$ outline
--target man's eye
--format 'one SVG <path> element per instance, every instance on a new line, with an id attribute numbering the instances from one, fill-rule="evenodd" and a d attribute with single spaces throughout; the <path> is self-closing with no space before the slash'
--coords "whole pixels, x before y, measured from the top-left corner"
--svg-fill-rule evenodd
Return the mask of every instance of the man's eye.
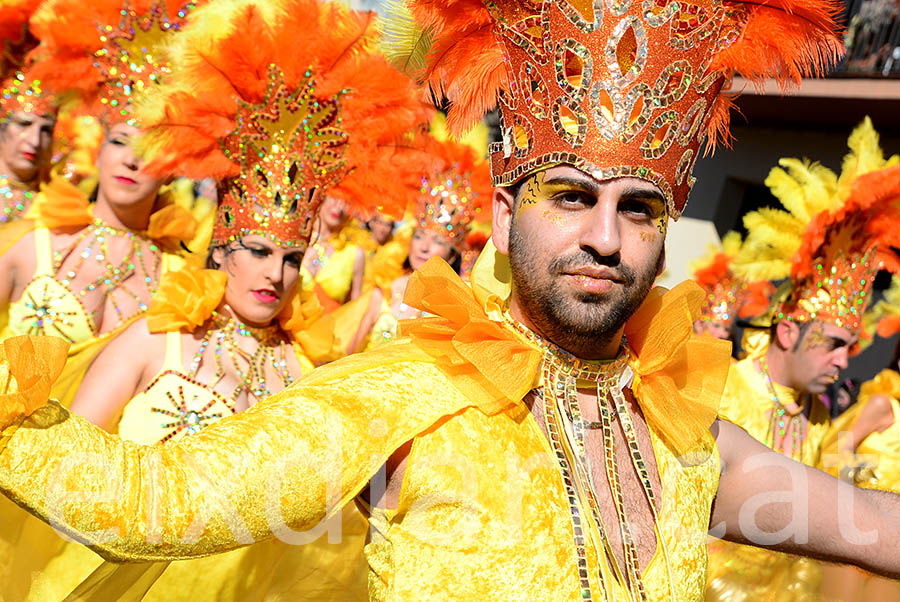
<path id="1" fill-rule="evenodd" d="M 623 212 L 637 214 L 650 217 L 653 213 L 651 209 L 647 204 L 640 201 L 625 201 L 620 206 Z"/>
<path id="2" fill-rule="evenodd" d="M 587 203 L 584 193 L 572 191 L 573 192 L 563 192 L 556 195 L 553 199 L 560 205 L 568 207 Z"/>

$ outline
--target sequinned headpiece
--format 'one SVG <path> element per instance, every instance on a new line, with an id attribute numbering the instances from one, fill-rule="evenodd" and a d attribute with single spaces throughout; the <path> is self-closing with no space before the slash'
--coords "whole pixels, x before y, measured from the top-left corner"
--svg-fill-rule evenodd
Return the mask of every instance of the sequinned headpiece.
<path id="1" fill-rule="evenodd" d="M 139 116 L 147 131 L 144 142 L 150 160 L 149 169 L 165 173 L 177 168 L 190 178 L 213 177 L 219 182 L 220 202 L 211 244 L 222 245 L 248 235 L 262 235 L 282 246 L 307 248 L 316 213 L 326 190 L 339 190 L 342 196 L 387 213 L 400 213 L 389 204 L 395 185 L 389 168 L 393 142 L 429 115 L 415 99 L 413 84 L 375 52 L 376 31 L 373 14 L 353 12 L 337 4 L 321 4 L 313 0 L 219 0 L 192 15 L 192 21 L 169 49 L 174 71 L 161 92 L 142 106 Z"/>
<path id="2" fill-rule="evenodd" d="M 446 138 L 442 140 L 435 136 L 429 136 L 424 143 L 425 150 L 435 162 L 433 169 L 426 175 L 421 176 L 421 182 L 415 210 L 415 222 L 417 227 L 437 232 L 449 240 L 457 250 L 462 251 L 465 245 L 468 229 L 475 220 L 482 221 L 490 218 L 490 206 L 492 189 L 488 162 L 471 146 Z"/>
<path id="3" fill-rule="evenodd" d="M 84 113 L 98 116 L 108 124 L 132 120 L 134 100 L 158 85 L 170 69 L 161 49 L 185 23 L 189 13 L 204 1 L 195 1 L 169 9 L 165 0 L 93 0 L 84 4 L 67 0 L 46 0 L 32 18 L 32 29 L 42 42 L 33 54 L 38 60 L 34 72 L 57 94 L 75 93 L 82 104 Z"/>
<path id="4" fill-rule="evenodd" d="M 711 245 L 710 253 L 692 265 L 693 278 L 706 292 L 706 301 L 701 310 L 700 320 L 708 322 L 717 322 L 729 327 L 733 324 L 736 318 L 749 318 L 757 316 L 765 312 L 769 304 L 769 298 L 775 289 L 768 281 L 756 282 L 749 282 L 735 275 L 731 269 L 731 263 L 740 250 L 742 242 L 739 232 L 730 232 L 723 238 L 721 249 Z"/>
<path id="5" fill-rule="evenodd" d="M 0 121 L 7 119 L 11 113 L 18 111 L 46 115 L 56 114 L 56 110 L 52 95 L 46 93 L 40 80 L 34 77 L 31 59 L 27 58 L 29 52 L 37 46 L 38 40 L 31 33 L 28 27 L 28 20 L 40 4 L 40 0 L 13 0 L 0 4 L 0 69 Z"/>
<path id="6" fill-rule="evenodd" d="M 773 320 L 822 321 L 859 332 L 875 276 L 881 268 L 900 274 L 900 258 L 895 249 L 900 247 L 900 155 L 885 159 L 871 121 L 867 118 L 852 134 L 848 142 L 851 152 L 845 157 L 841 175 L 808 160 L 782 159 L 766 180 L 766 185 L 789 211 L 768 208 L 746 214 L 744 222 L 749 234 L 734 264 L 736 271 L 746 277 L 773 280 L 791 277 L 791 292 L 774 310 Z"/>
<path id="7" fill-rule="evenodd" d="M 503 142 L 492 147 L 493 184 L 505 187 L 533 171 L 559 164 L 570 164 L 599 179 L 632 176 L 657 184 L 667 199 L 670 217 L 679 218 L 692 184 L 691 172 L 702 141 L 709 133 L 712 145 L 727 134 L 730 97 L 719 92 L 735 72 L 757 81 L 767 78 L 799 81 L 801 74 L 818 72 L 842 50 L 832 17 L 838 5 L 831 0 L 774 0 L 770 2 L 697 0 L 406 0 L 410 13 L 394 10 L 391 53 L 454 103 L 448 119 L 454 132 L 468 127 L 499 101 Z M 422 39 L 434 42 L 423 53 Z"/>

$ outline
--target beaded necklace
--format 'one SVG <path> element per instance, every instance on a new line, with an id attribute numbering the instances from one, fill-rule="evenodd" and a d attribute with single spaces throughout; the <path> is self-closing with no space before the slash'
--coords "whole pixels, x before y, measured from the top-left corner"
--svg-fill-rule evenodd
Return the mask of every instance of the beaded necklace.
<path id="1" fill-rule="evenodd" d="M 36 193 L 34 191 L 26 189 L 18 185 L 5 174 L 0 174 L 0 224 L 6 223 L 22 217 L 30 206 Z"/>
<path id="2" fill-rule="evenodd" d="M 770 375 L 765 357 L 759 357 L 759 366 L 767 387 L 772 403 L 772 408 L 766 438 L 767 445 L 772 449 L 785 454 L 783 447 L 786 435 L 790 432 L 791 438 L 791 449 L 789 457 L 802 462 L 803 455 L 802 442 L 802 431 L 803 425 L 801 415 L 805 403 L 799 405 L 799 409 L 793 412 L 789 411 L 781 402 L 775 389 L 773 380 Z"/>
<path id="3" fill-rule="evenodd" d="M 605 561 L 619 579 L 624 579 L 630 602 L 647 602 L 648 595 L 642 579 L 637 551 L 625 506 L 625 498 L 617 466 L 617 448 L 612 427 L 614 421 L 619 421 L 627 443 L 628 453 L 652 512 L 655 530 L 665 558 L 671 599 L 674 600 L 674 586 L 667 552 L 659 527 L 659 509 L 623 391 L 633 374 L 628 364 L 630 353 L 624 338 L 617 357 L 607 361 L 592 361 L 582 360 L 544 339 L 510 317 L 507 312 L 503 317 L 509 325 L 527 340 L 544 350 L 541 368 L 541 385 L 535 392 L 543 404 L 545 426 L 559 468 L 569 504 L 576 550 L 581 600 L 595 600 L 588 576 L 585 529 L 582 520 L 584 507 L 588 506 L 592 520 L 587 526 L 587 532 L 595 541 L 600 563 Z M 606 473 L 618 520 L 618 527 L 624 550 L 625 572 L 619 567 L 602 517 L 585 446 L 585 429 L 602 431 Z M 577 397 L 577 384 L 579 380 L 595 383 L 600 422 L 583 420 Z M 613 588 L 607 585 L 601 574 L 599 581 L 601 597 L 595 599 L 607 601 L 616 599 Z"/>
<path id="4" fill-rule="evenodd" d="M 231 402 L 236 402 L 241 392 L 246 391 L 248 395 L 261 399 L 272 394 L 266 382 L 265 369 L 267 365 L 272 367 L 286 389 L 294 380 L 287 370 L 286 355 L 286 338 L 278 325 L 262 328 L 250 327 L 227 315 L 214 311 L 212 315 L 212 325 L 207 331 L 190 365 L 191 377 L 196 378 L 204 354 L 213 340 L 216 369 L 214 380 L 208 387 L 215 386 L 225 375 L 225 358 L 227 357 L 240 382 L 231 394 Z M 252 353 L 244 350 L 239 343 L 239 337 L 252 339 L 257 343 L 256 348 Z M 280 359 L 276 356 L 275 349 L 280 349 Z"/>
<path id="5" fill-rule="evenodd" d="M 310 250 L 314 250 L 315 254 L 311 262 L 313 269 L 310 270 L 310 273 L 315 276 L 328 265 L 330 257 L 327 253 L 327 247 L 329 243 L 320 241 L 322 239 L 317 239 L 309 248 Z"/>
<path id="6" fill-rule="evenodd" d="M 137 304 L 140 311 L 146 311 L 147 306 L 139 294 L 121 285 L 125 280 L 134 275 L 141 277 L 151 296 L 154 291 L 161 265 L 161 254 L 157 245 L 152 241 L 131 230 L 115 228 L 96 219 L 79 233 L 73 242 L 64 249 L 55 251 L 53 255 L 53 271 L 58 276 L 64 260 L 72 250 L 84 243 L 84 247 L 75 262 L 59 281 L 70 290 L 72 280 L 81 272 L 85 262 L 91 259 L 105 268 L 101 275 L 75 294 L 81 299 L 98 288 L 103 290 L 103 299 L 109 299 L 120 323 L 127 316 L 122 316 L 122 309 L 112 292 L 119 291 L 131 297 Z M 123 238 L 129 241 L 130 246 L 118 263 L 114 264 L 109 262 L 110 252 L 110 241 Z M 145 244 L 150 253 L 145 253 Z M 145 254 L 150 256 L 148 262 Z"/>

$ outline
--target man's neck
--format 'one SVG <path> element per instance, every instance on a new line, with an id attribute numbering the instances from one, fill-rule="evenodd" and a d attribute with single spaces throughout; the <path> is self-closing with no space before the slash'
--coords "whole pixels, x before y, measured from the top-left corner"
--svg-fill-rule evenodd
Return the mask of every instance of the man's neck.
<path id="1" fill-rule="evenodd" d="M 786 365 L 785 357 L 786 351 L 776 348 L 774 345 L 770 345 L 765 355 L 766 365 L 770 377 L 775 384 L 794 390 L 801 394 L 805 392 L 798 389 L 790 378 Z"/>
<path id="2" fill-rule="evenodd" d="M 510 316 L 540 337 L 580 359 L 591 361 L 601 361 L 614 359 L 619 355 L 624 325 L 611 337 L 604 335 L 590 338 L 583 341 L 572 338 L 567 338 L 561 333 L 547 332 L 529 318 L 521 305 L 513 297 L 511 301 L 509 310 Z"/>

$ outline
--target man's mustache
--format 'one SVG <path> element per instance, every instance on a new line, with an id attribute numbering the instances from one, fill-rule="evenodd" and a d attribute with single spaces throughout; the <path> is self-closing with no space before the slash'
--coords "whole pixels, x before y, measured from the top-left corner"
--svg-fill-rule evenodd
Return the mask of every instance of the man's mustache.
<path id="1" fill-rule="evenodd" d="M 550 274 L 559 275 L 574 272 L 588 268 L 602 267 L 613 272 L 614 277 L 628 287 L 636 282 L 636 274 L 633 270 L 621 262 L 621 257 L 618 253 L 608 256 L 595 256 L 586 252 L 582 252 L 571 255 L 557 257 L 549 265 Z"/>

